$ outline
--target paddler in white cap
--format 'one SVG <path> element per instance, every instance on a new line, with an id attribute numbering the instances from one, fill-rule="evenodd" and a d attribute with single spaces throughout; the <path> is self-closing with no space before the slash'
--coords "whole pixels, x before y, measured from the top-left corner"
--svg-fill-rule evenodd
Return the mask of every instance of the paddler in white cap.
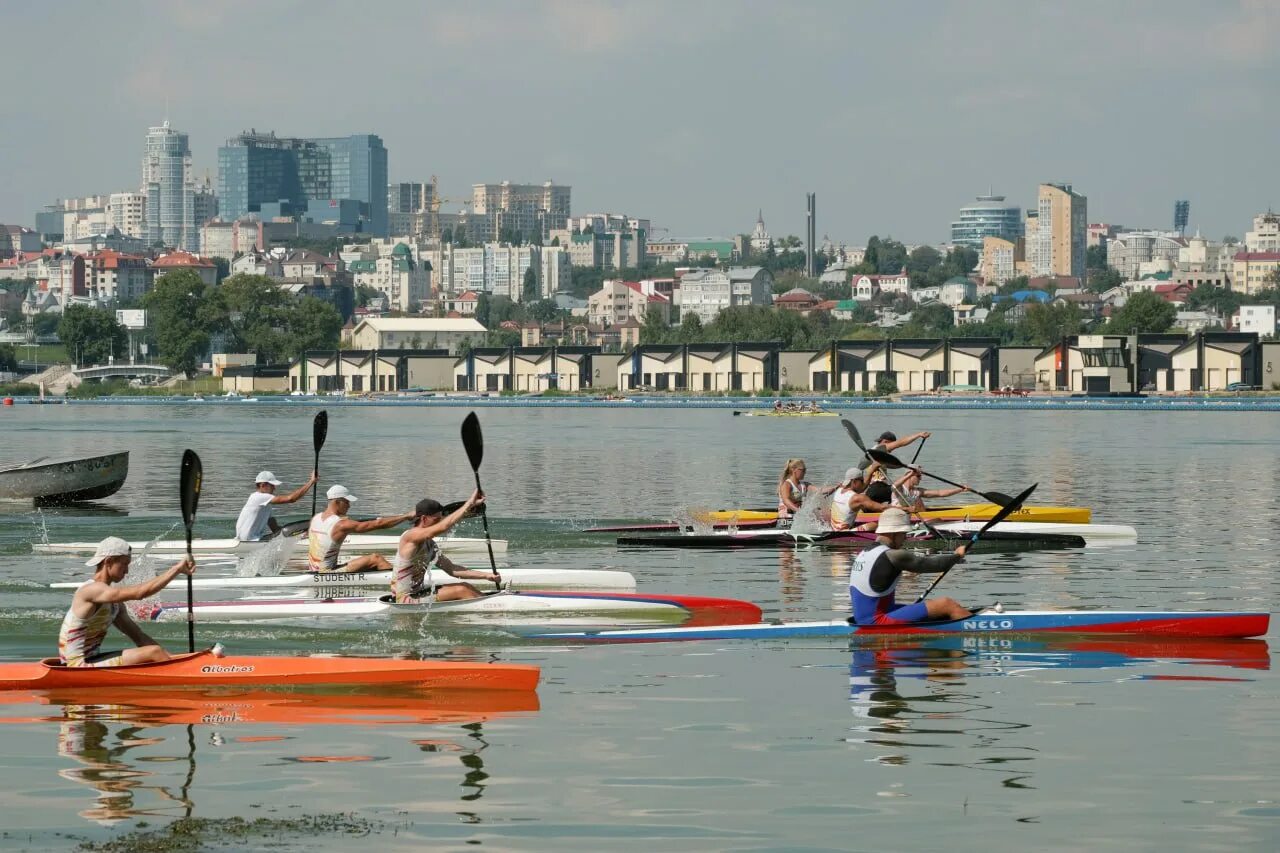
<path id="1" fill-rule="evenodd" d="M 342 572 L 387 571 L 391 568 L 390 561 L 378 554 L 369 554 L 356 557 L 344 564 L 339 563 L 340 549 L 347 536 L 354 533 L 364 533 L 393 527 L 415 518 L 414 512 L 362 521 L 347 518 L 351 504 L 359 499 L 341 484 L 329 487 L 326 496 L 328 502 L 325 508 L 311 519 L 308 534 L 308 569 L 313 572 Z"/>
<path id="2" fill-rule="evenodd" d="M 854 529 L 859 512 L 877 513 L 887 509 L 889 505 L 875 500 L 867 494 L 867 486 L 863 471 L 855 466 L 846 470 L 844 478 L 832 494 L 830 510 L 831 525 L 833 530 L 842 531 Z"/>
<path id="3" fill-rule="evenodd" d="M 892 625 L 925 621 L 962 619 L 971 615 L 970 610 L 948 597 L 924 600 L 909 604 L 898 604 L 895 599 L 895 590 L 903 572 L 936 574 L 944 572 L 964 558 L 967 546 L 957 547 L 953 554 L 923 555 L 903 548 L 912 526 L 905 511 L 895 507 L 881 513 L 876 530 L 876 545 L 864 550 L 854 559 L 850 574 L 850 591 L 853 620 L 858 625 Z"/>
<path id="4" fill-rule="evenodd" d="M 130 586 L 114 586 L 127 576 L 131 559 L 131 545 L 121 538 L 109 537 L 102 541 L 86 565 L 95 569 L 93 579 L 76 590 L 72 603 L 63 621 L 59 635 L 59 655 L 64 665 L 101 667 L 164 661 L 170 658 L 169 654 L 136 624 L 123 604 L 153 596 L 182 574 L 190 575 L 194 572 L 195 562 L 185 557 L 155 578 Z M 113 624 L 133 642 L 138 648 L 107 652 L 99 651 L 108 629 Z"/>
<path id="5" fill-rule="evenodd" d="M 296 490 L 286 495 L 276 495 L 276 488 L 283 483 L 270 471 L 260 471 L 255 480 L 255 490 L 248 498 L 238 518 L 235 530 L 237 540 L 244 542 L 261 541 L 269 532 L 273 534 L 279 531 L 280 527 L 272 515 L 271 506 L 294 503 L 301 499 L 318 480 L 318 475 L 314 470 L 309 480 Z"/>

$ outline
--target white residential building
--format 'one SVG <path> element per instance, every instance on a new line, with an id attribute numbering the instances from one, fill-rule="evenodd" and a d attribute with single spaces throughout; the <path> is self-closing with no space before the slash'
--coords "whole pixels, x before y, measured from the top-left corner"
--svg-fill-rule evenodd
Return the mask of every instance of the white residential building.
<path id="1" fill-rule="evenodd" d="M 363 320 L 350 331 L 346 338 L 352 348 L 361 350 L 418 349 L 445 348 L 455 353 L 459 344 L 464 340 L 481 342 L 487 333 L 485 327 L 473 318 L 444 318 L 406 317 L 402 318 L 371 318 Z"/>
<path id="2" fill-rule="evenodd" d="M 524 280 L 527 269 L 534 269 L 538 299 L 570 286 L 569 258 L 566 249 L 557 246 L 515 245 L 491 242 L 479 247 L 460 248 L 450 245 L 424 251 L 422 255 L 434 269 L 437 289 L 444 293 L 457 294 L 467 291 L 483 292 L 507 297 L 519 302 L 524 300 Z"/>
<path id="3" fill-rule="evenodd" d="M 938 301 L 954 309 L 958 306 L 975 302 L 977 298 L 976 289 L 976 283 L 969 279 L 957 276 L 949 279 L 941 285 Z"/>
<path id="4" fill-rule="evenodd" d="M 139 192 L 119 192 L 111 194 L 108 198 L 106 209 L 108 225 L 117 229 L 124 235 L 140 238 L 145 237 L 145 215 L 146 195 Z"/>
<path id="5" fill-rule="evenodd" d="M 1250 252 L 1280 252 L 1280 215 L 1268 211 L 1255 217 L 1253 223 L 1253 229 L 1245 234 L 1245 249 Z"/>
<path id="6" fill-rule="evenodd" d="M 1175 232 L 1145 230 L 1120 232 L 1108 240 L 1106 248 L 1108 265 L 1120 272 L 1125 279 L 1134 279 L 1143 274 L 1144 264 L 1167 263 L 1170 270 L 1178 260 L 1181 252 L 1187 245 L 1187 241 Z"/>
<path id="7" fill-rule="evenodd" d="M 354 285 L 372 287 L 382 292 L 387 298 L 390 310 L 412 313 L 419 311 L 422 303 L 431 298 L 431 272 L 427 265 L 414 260 L 408 247 L 402 244 L 390 256 L 353 261 L 348 266 Z"/>
<path id="8" fill-rule="evenodd" d="M 1237 331 L 1245 333 L 1255 333 L 1262 337 L 1274 337 L 1277 331 L 1276 322 L 1276 307 L 1272 305 L 1242 305 L 1238 310 L 1236 321 Z"/>
<path id="9" fill-rule="evenodd" d="M 538 253 L 540 257 L 540 292 L 543 299 L 551 299 L 556 293 L 570 291 L 572 284 L 572 269 L 567 250 L 560 246 L 542 246 Z"/>
<path id="10" fill-rule="evenodd" d="M 666 296 L 652 292 L 647 293 L 640 283 L 614 279 L 604 281 L 601 289 L 588 297 L 588 319 L 590 323 L 602 326 L 620 325 L 631 318 L 644 323 L 650 307 L 657 308 L 666 323 L 670 322 L 670 301 Z"/>
<path id="11" fill-rule="evenodd" d="M 696 314 L 704 324 L 711 323 L 725 308 L 752 305 L 772 305 L 772 274 L 760 267 L 735 267 L 726 272 L 715 269 L 702 269 L 685 273 L 680 284 L 682 312 Z"/>

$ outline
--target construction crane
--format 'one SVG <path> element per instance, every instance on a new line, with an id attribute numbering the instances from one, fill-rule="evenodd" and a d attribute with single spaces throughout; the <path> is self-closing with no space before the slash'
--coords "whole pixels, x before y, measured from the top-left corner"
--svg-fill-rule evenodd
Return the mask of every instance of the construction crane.
<path id="1" fill-rule="evenodd" d="M 432 189 L 429 208 L 430 212 L 428 231 L 428 237 L 433 237 L 442 240 L 439 218 L 440 209 L 443 203 L 459 204 L 463 206 L 464 214 L 471 203 L 472 199 L 445 198 L 440 196 L 438 186 L 438 179 L 437 175 L 432 175 L 430 181 Z"/>

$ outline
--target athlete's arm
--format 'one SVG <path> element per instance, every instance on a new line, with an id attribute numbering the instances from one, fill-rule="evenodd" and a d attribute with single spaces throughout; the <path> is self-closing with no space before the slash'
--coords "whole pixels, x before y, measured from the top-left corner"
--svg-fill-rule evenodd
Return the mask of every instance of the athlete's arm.
<path id="1" fill-rule="evenodd" d="M 157 645 L 156 641 L 143 631 L 136 623 L 125 608 L 121 608 L 114 621 L 114 625 L 138 647 L 149 645 Z"/>
<path id="2" fill-rule="evenodd" d="M 335 526 L 332 536 L 335 542 L 339 542 L 347 536 L 353 533 L 357 534 L 384 529 L 396 526 L 412 519 L 413 512 L 397 515 L 377 518 L 361 521 L 350 519 L 344 519 Z"/>
<path id="3" fill-rule="evenodd" d="M 96 604 L 109 603 L 119 603 L 147 598 L 154 595 L 163 589 L 180 574 L 193 574 L 195 565 L 191 558 L 184 558 L 153 579 L 137 584 L 119 587 L 97 582 L 88 584 L 77 593 L 77 598 Z"/>
<path id="4" fill-rule="evenodd" d="M 274 495 L 270 503 L 274 505 L 295 503 L 308 493 L 313 485 L 318 482 L 318 475 L 314 470 L 311 477 L 302 485 L 294 491 L 286 495 Z"/>
<path id="5" fill-rule="evenodd" d="M 442 569 L 451 576 L 462 579 L 497 580 L 497 576 L 491 572 L 467 569 L 454 563 L 444 555 L 440 554 L 437 559 L 436 566 Z"/>

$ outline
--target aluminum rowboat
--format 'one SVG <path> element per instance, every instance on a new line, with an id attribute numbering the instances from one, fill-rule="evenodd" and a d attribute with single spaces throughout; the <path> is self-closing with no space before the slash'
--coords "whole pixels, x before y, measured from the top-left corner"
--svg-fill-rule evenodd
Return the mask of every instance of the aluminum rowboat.
<path id="1" fill-rule="evenodd" d="M 0 498 L 7 499 L 34 500 L 37 505 L 53 505 L 94 500 L 112 495 L 122 487 L 128 475 L 128 451 L 82 458 L 66 458 L 51 460 L 45 457 L 0 469 Z"/>
<path id="2" fill-rule="evenodd" d="M 193 610 L 196 621 L 215 621 L 323 617 L 360 617 L 392 613 L 426 617 L 449 617 L 470 614 L 498 615 L 515 614 L 529 615 L 590 614 L 675 621 L 693 620 L 697 624 L 749 624 L 760 620 L 761 608 L 747 601 L 695 596 L 600 592 L 575 592 L 563 591 L 528 593 L 504 590 L 473 599 L 415 604 L 394 604 L 390 595 L 374 598 L 286 599 L 248 599 L 218 602 L 195 602 Z M 186 602 L 160 602 L 153 605 L 140 616 L 153 622 L 186 620 Z"/>
<path id="3" fill-rule="evenodd" d="M 875 534 L 871 532 L 849 531 L 819 531 L 807 534 L 784 529 L 768 529 L 732 532 L 722 531 L 705 534 L 673 534 L 646 536 L 625 536 L 617 539 L 617 545 L 623 547 L 708 548 L 785 547 L 822 544 L 861 547 L 875 544 Z M 1085 547 L 1086 541 L 1082 536 L 1047 533 L 1031 533 L 993 530 L 985 533 L 982 540 L 995 548 L 1047 549 Z M 958 533 L 935 537 L 922 530 L 907 541 L 916 547 L 954 547 L 968 540 L 964 534 Z"/>
<path id="4" fill-rule="evenodd" d="M 1101 635 L 1128 635 L 1221 638 L 1243 638 L 1263 635 L 1268 631 L 1269 613 L 1250 612 L 1104 611 L 1008 611 L 1001 613 L 986 611 L 961 620 L 917 623 L 889 626 L 854 626 L 843 620 L 702 627 L 687 627 L 538 633 L 525 635 L 545 639 L 588 641 L 648 641 L 770 639 L 817 637 L 877 637 L 970 634 L 1016 636 L 1024 634 Z"/>
<path id="5" fill-rule="evenodd" d="M 275 589 L 294 588 L 307 590 L 345 588 L 384 588 L 390 585 L 392 572 L 368 572 L 291 573 L 269 576 L 196 577 L 191 584 L 197 589 Z M 635 577 L 629 573 L 619 571 L 528 568 L 513 568 L 500 571 L 503 583 L 517 589 L 547 588 L 631 591 L 636 588 Z M 493 585 L 489 582 L 453 578 L 442 572 L 434 572 L 433 579 L 436 584 L 471 583 L 481 588 Z M 89 581 L 51 583 L 50 589 L 76 589 Z"/>
<path id="6" fill-rule="evenodd" d="M 278 540 L 246 542 L 231 538 L 227 539 L 195 539 L 191 545 L 195 554 L 220 554 L 245 555 L 269 545 L 279 545 Z M 391 553 L 396 549 L 399 539 L 397 535 L 353 534 L 345 539 L 342 547 L 343 553 Z M 476 537 L 440 537 L 435 541 L 446 554 L 487 554 L 485 539 Z M 92 554 L 97 548 L 97 542 L 70 542 L 66 543 L 36 543 L 31 546 L 36 553 L 70 554 L 81 553 Z M 178 555 L 187 549 L 184 540 L 161 540 L 154 542 L 130 542 L 136 554 L 145 551 L 151 554 Z M 507 553 L 507 540 L 495 539 L 492 542 L 494 554 Z M 305 551 L 307 538 L 303 535 L 295 540 L 299 550 Z"/>
<path id="7" fill-rule="evenodd" d="M 539 667 L 513 664 L 402 660 L 348 657 L 260 657 L 238 656 L 215 657 L 209 649 L 194 653 L 175 656 L 170 661 L 111 667 L 67 667 L 54 658 L 38 662 L 0 664 L 0 690 L 85 689 L 154 686 L 350 684 L 412 684 L 420 687 L 517 690 L 535 690 L 539 676 Z"/>

